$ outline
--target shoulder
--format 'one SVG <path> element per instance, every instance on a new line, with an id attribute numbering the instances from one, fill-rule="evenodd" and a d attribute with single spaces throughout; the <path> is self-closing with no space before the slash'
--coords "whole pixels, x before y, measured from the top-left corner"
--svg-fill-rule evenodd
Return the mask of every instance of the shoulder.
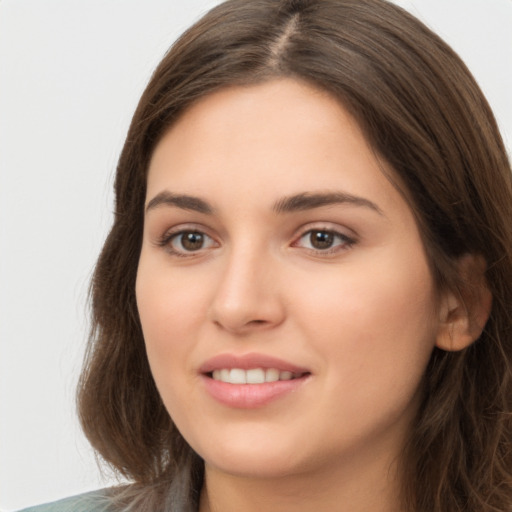
<path id="1" fill-rule="evenodd" d="M 18 512 L 108 512 L 108 500 L 106 490 L 99 490 L 63 499 L 55 502 L 49 503 L 27 508 Z"/>

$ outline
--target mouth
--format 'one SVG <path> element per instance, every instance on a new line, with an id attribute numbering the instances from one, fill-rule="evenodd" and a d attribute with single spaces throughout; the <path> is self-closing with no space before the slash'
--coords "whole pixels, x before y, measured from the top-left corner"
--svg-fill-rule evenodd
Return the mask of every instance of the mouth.
<path id="1" fill-rule="evenodd" d="M 215 369 L 205 375 L 213 380 L 231 384 L 261 384 L 298 379 L 309 375 L 309 372 L 294 372 L 287 370 L 282 370 L 275 368 L 254 368 L 250 369 L 234 368 Z"/>
<path id="2" fill-rule="evenodd" d="M 213 399 L 224 406 L 237 409 L 255 409 L 266 406 L 277 400 L 283 400 L 288 396 L 299 396 L 295 393 L 311 380 L 312 374 L 310 370 L 287 361 L 263 354 L 252 353 L 243 355 L 227 354 L 220 354 L 206 361 L 199 369 L 203 384 L 206 391 Z"/>

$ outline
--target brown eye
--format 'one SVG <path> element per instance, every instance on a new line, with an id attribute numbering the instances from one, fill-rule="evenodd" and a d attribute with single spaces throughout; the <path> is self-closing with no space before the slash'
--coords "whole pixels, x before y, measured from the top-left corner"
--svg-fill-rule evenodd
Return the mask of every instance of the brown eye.
<path id="1" fill-rule="evenodd" d="M 310 232 L 309 238 L 311 246 L 316 249 L 322 250 L 323 249 L 327 249 L 331 248 L 334 242 L 335 238 L 334 232 L 326 231 L 320 231 L 314 230 Z"/>
<path id="2" fill-rule="evenodd" d="M 182 231 L 173 235 L 170 240 L 170 247 L 174 253 L 186 253 L 195 252 L 212 247 L 215 244 L 212 238 L 202 232 L 196 231 Z"/>
<path id="3" fill-rule="evenodd" d="M 329 254 L 347 249 L 351 247 L 355 244 L 355 240 L 343 234 L 333 230 L 323 229 L 311 229 L 304 233 L 293 245 L 296 247 L 304 248 L 317 253 L 329 255 Z"/>
<path id="4" fill-rule="evenodd" d="M 201 233 L 197 232 L 186 232 L 180 235 L 181 239 L 181 244 L 184 249 L 191 251 L 201 249 L 204 243 L 204 237 Z"/>

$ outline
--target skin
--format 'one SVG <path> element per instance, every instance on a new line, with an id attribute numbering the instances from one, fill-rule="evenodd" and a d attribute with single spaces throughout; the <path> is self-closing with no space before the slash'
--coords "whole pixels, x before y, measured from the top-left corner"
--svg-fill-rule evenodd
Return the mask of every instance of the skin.
<path id="1" fill-rule="evenodd" d="M 145 228 L 136 287 L 138 306 L 152 372 L 166 408 L 188 443 L 205 459 L 206 476 L 200 511 L 265 511 L 339 510 L 383 512 L 399 510 L 397 461 L 418 402 L 420 384 L 433 347 L 446 330 L 443 309 L 437 297 L 418 229 L 409 206 L 381 171 L 382 167 L 353 119 L 334 98 L 307 85 L 286 78 L 250 87 L 226 89 L 201 99 L 174 124 L 157 146 L 149 167 Z M 221 353 L 271 355 L 308 369 L 310 376 L 296 391 L 255 409 L 232 408 L 218 402 L 206 392 L 198 370 L 206 360 Z M 301 194 L 348 194 L 353 200 L 289 211 L 276 211 L 276 205 L 286 197 Z M 325 230 L 335 234 L 329 249 L 318 249 L 312 245 L 311 233 L 319 237 Z M 203 242 L 184 247 L 180 231 L 204 232 Z M 192 202 L 168 200 L 169 194 L 199 197 L 211 211 Z"/>

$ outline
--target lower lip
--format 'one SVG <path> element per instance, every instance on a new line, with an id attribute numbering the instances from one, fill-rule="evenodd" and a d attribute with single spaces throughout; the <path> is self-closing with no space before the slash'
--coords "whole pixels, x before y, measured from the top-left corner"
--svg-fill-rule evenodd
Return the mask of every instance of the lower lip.
<path id="1" fill-rule="evenodd" d="M 248 409 L 262 407 L 270 403 L 298 390 L 308 379 L 309 375 L 289 380 L 272 382 L 257 384 L 232 384 L 219 381 L 207 376 L 201 376 L 207 391 L 214 399 L 224 405 L 235 408 Z"/>

